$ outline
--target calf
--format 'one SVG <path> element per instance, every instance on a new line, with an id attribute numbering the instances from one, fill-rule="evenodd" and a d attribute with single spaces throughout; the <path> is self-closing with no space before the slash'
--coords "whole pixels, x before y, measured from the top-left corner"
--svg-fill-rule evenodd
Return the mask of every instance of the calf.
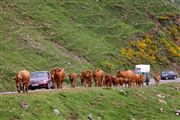
<path id="1" fill-rule="evenodd" d="M 104 82 L 103 82 L 105 86 L 110 87 L 112 86 L 112 78 L 110 74 L 106 74 L 104 80 Z"/>
<path id="2" fill-rule="evenodd" d="M 75 88 L 76 86 L 76 80 L 78 75 L 75 73 L 71 73 L 70 75 L 69 73 L 69 78 L 71 83 L 71 87 Z"/>
<path id="3" fill-rule="evenodd" d="M 158 85 L 160 81 L 160 77 L 161 78 L 159 73 L 156 73 L 154 76 L 155 84 Z"/>
<path id="4" fill-rule="evenodd" d="M 112 77 L 113 85 L 118 87 L 120 86 L 123 86 L 124 82 L 123 77 L 118 77 L 114 76 Z"/>
<path id="5" fill-rule="evenodd" d="M 144 80 L 144 76 L 139 74 L 135 74 L 134 79 L 135 83 L 134 84 L 138 86 L 143 86 Z"/>

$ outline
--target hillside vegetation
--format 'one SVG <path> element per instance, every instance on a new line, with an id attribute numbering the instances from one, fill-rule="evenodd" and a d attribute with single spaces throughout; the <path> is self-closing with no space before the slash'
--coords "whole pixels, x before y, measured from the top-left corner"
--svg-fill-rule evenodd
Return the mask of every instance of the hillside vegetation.
<path id="1" fill-rule="evenodd" d="M 127 120 L 131 119 L 140 120 L 164 120 L 168 118 L 170 120 L 179 120 L 179 116 L 174 115 L 176 110 L 180 109 L 180 91 L 180 83 L 174 84 L 165 84 L 158 86 L 152 86 L 137 88 L 125 88 L 122 90 L 119 88 L 78 88 L 67 90 L 55 90 L 47 92 L 39 92 L 22 94 L 10 95 L 0 95 L 1 99 L 0 106 L 0 116 L 2 120 L 35 120 L 33 119 L 42 120 L 46 119 L 55 120 L 87 120 L 89 114 L 91 114 L 94 120 L 120 120 L 118 119 Z M 58 117 L 53 110 L 59 110 L 60 114 Z"/>
<path id="2" fill-rule="evenodd" d="M 67 73 L 74 71 L 79 73 L 84 69 L 91 69 L 98 67 L 108 72 L 114 73 L 115 70 L 120 69 L 134 69 L 134 64 L 149 64 L 152 66 L 152 70 L 157 71 L 164 69 L 178 69 L 180 61 L 180 49 L 178 45 L 180 38 L 179 16 L 180 10 L 179 4 L 169 2 L 168 0 L 83 0 L 46 0 L 42 1 L 34 0 L 29 1 L 25 0 L 4 0 L 0 2 L 0 48 L 1 50 L 0 55 L 1 59 L 0 68 L 1 71 L 0 76 L 0 91 L 11 90 L 15 89 L 14 83 L 9 79 L 22 69 L 26 69 L 30 71 L 45 70 L 49 70 L 54 66 L 64 67 Z"/>

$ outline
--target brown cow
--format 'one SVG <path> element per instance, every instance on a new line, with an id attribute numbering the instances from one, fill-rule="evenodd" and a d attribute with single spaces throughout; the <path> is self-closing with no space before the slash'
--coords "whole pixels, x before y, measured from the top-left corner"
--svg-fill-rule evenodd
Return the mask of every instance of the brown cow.
<path id="1" fill-rule="evenodd" d="M 13 77 L 13 80 L 17 81 L 16 82 L 17 91 L 20 93 L 21 90 L 23 90 L 23 92 L 28 92 L 28 90 L 30 79 L 30 72 L 26 70 L 22 70 L 20 71 L 19 71 L 16 77 Z"/>
<path id="2" fill-rule="evenodd" d="M 155 73 L 154 77 L 155 83 L 157 86 L 159 84 L 160 80 L 161 76 L 160 78 L 160 73 Z"/>
<path id="3" fill-rule="evenodd" d="M 118 86 L 116 87 L 123 86 L 124 81 L 123 78 L 124 77 L 119 77 L 113 76 L 111 77 L 113 85 L 114 86 Z"/>
<path id="4" fill-rule="evenodd" d="M 117 78 L 113 80 L 116 80 L 114 81 L 115 85 L 119 87 L 122 86 L 123 86 L 124 82 L 124 81 L 123 77 L 115 77 Z"/>
<path id="5" fill-rule="evenodd" d="M 116 77 L 123 77 L 124 80 L 128 80 L 124 83 L 128 82 L 127 83 L 129 88 L 130 87 L 133 85 L 133 79 L 132 78 L 134 74 L 134 72 L 130 70 L 126 70 L 128 71 L 118 71 Z"/>
<path id="6" fill-rule="evenodd" d="M 61 88 L 62 88 L 62 86 L 64 79 L 65 75 L 64 68 L 59 68 L 58 67 L 51 69 L 51 71 L 50 72 L 52 80 L 54 87 L 56 86 L 58 89 Z"/>
<path id="7" fill-rule="evenodd" d="M 144 80 L 144 76 L 139 74 L 135 74 L 133 78 L 134 85 L 143 86 Z"/>
<path id="8" fill-rule="evenodd" d="M 116 78 L 118 77 L 114 76 L 111 76 L 111 78 L 113 86 L 118 86 L 119 84 L 118 80 Z"/>
<path id="9" fill-rule="evenodd" d="M 81 81 L 82 85 L 86 87 L 91 87 L 92 85 L 92 72 L 88 70 L 84 70 L 83 72 L 82 70 Z"/>
<path id="10" fill-rule="evenodd" d="M 78 75 L 75 73 L 71 73 L 70 75 L 69 73 L 69 78 L 71 83 L 71 87 L 74 87 L 75 89 L 76 85 L 76 80 Z"/>
<path id="11" fill-rule="evenodd" d="M 103 76 L 104 72 L 100 69 L 97 69 L 93 70 L 93 78 L 95 83 L 95 87 L 101 87 L 102 85 Z"/>
<path id="12" fill-rule="evenodd" d="M 103 81 L 103 85 L 107 87 L 111 87 L 113 82 L 112 81 L 112 76 L 110 74 L 106 74 L 104 80 Z"/>

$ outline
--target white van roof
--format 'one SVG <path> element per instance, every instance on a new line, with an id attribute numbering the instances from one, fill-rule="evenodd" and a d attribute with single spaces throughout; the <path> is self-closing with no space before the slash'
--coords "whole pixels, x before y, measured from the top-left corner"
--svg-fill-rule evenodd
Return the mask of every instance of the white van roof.
<path id="1" fill-rule="evenodd" d="M 140 64 L 135 66 L 135 71 L 138 72 L 150 72 L 150 65 Z"/>

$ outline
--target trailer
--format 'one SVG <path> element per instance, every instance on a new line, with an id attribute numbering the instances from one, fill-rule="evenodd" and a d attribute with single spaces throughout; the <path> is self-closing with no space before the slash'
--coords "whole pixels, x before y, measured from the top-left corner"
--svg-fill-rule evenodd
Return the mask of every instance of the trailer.
<path id="1" fill-rule="evenodd" d="M 140 64 L 138 65 L 136 65 L 135 68 L 135 72 L 139 74 L 143 74 L 148 73 L 149 75 L 150 71 L 150 65 Z"/>
<path id="2" fill-rule="evenodd" d="M 144 75 L 144 79 L 145 77 L 144 82 L 146 82 L 146 85 L 149 85 L 150 77 L 150 65 L 140 64 L 138 65 L 136 65 L 135 68 L 135 73 Z"/>

